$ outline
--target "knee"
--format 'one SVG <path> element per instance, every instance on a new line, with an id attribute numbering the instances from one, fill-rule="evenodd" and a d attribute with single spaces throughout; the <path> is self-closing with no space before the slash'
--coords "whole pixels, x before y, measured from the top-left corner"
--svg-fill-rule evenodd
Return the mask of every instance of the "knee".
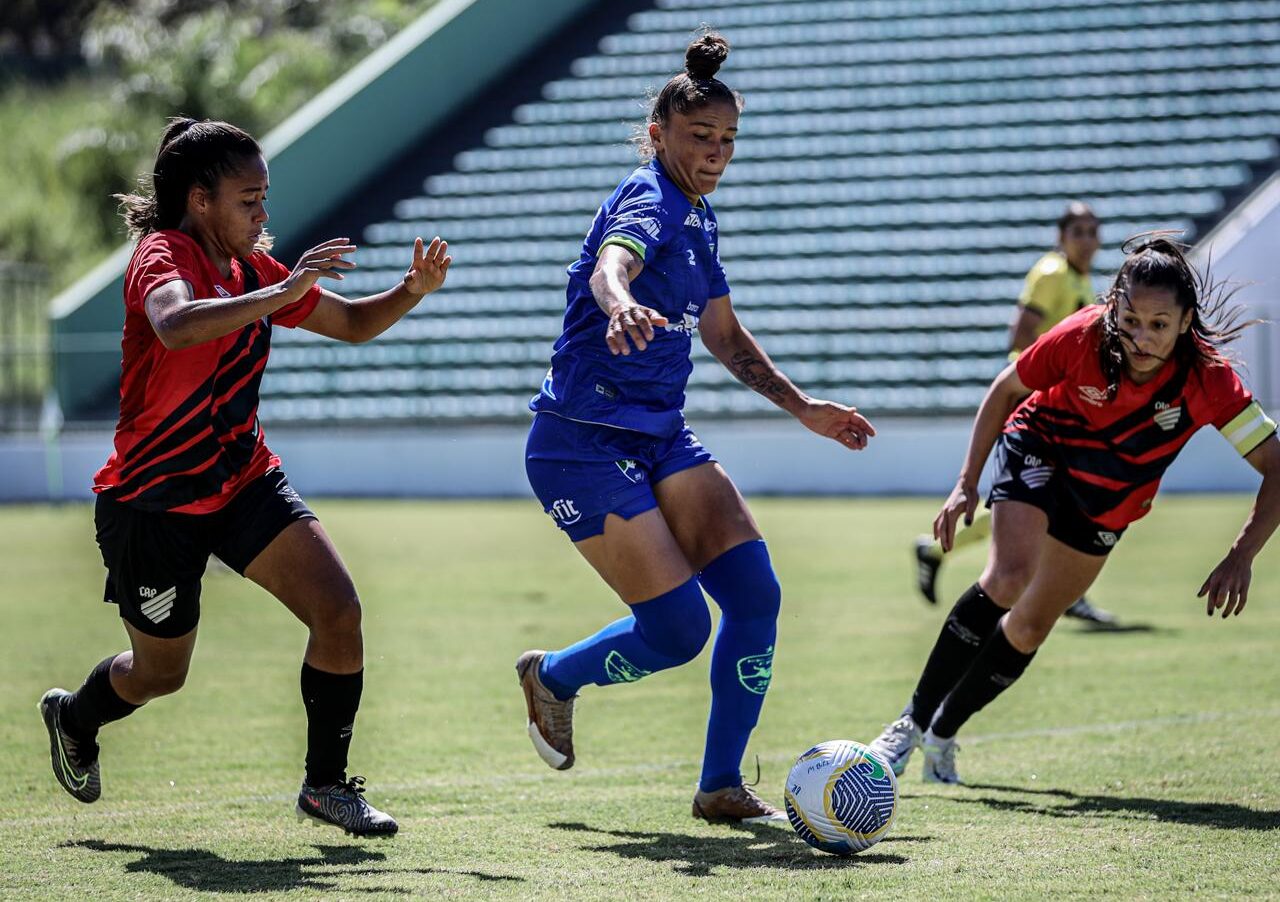
<path id="1" fill-rule="evenodd" d="M 1057 619 L 1022 610 L 1021 612 L 1015 607 L 1003 620 L 1003 630 L 1009 643 L 1021 652 L 1030 653 L 1039 648 L 1047 638 Z"/>
<path id="2" fill-rule="evenodd" d="M 148 700 L 178 692 L 185 684 L 188 672 L 188 665 L 184 663 L 178 666 L 140 670 L 136 666 L 133 670 L 134 693 L 143 695 Z"/>
<path id="3" fill-rule="evenodd" d="M 711 618 L 707 605 L 695 580 L 691 580 L 664 598 L 654 600 L 663 602 L 660 609 L 644 609 L 653 602 L 639 604 L 634 610 L 638 625 L 646 642 L 657 651 L 672 658 L 679 665 L 697 657 L 705 646 L 711 632 Z"/>
<path id="4" fill-rule="evenodd" d="M 1034 574 L 1034 567 L 1029 564 L 1019 563 L 1001 564 L 995 567 L 988 568 L 979 581 L 980 586 L 995 603 L 1003 607 L 1011 607 L 1025 591 Z"/>
<path id="5" fill-rule="evenodd" d="M 310 628 L 313 634 L 328 636 L 356 636 L 360 634 L 362 621 L 362 609 L 358 596 L 352 591 L 348 593 L 336 593 L 320 600 L 314 608 Z"/>
<path id="6" fill-rule="evenodd" d="M 699 576 L 700 581 L 720 607 L 724 616 L 733 620 L 776 620 L 780 611 L 782 596 L 781 587 L 772 567 L 766 544 L 762 539 L 741 544 L 723 554 L 706 567 Z"/>

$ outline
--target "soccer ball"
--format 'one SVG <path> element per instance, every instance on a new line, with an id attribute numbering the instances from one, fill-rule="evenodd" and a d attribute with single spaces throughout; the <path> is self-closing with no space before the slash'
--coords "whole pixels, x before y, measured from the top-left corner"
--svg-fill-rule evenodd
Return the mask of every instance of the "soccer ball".
<path id="1" fill-rule="evenodd" d="M 785 810 L 798 836 L 814 847 L 831 854 L 850 855 L 869 848 L 885 836 L 896 818 L 898 799 L 897 780 L 891 769 L 877 754 L 861 743 L 848 740 L 833 740 L 818 744 L 801 755 L 789 773 L 785 794 Z"/>

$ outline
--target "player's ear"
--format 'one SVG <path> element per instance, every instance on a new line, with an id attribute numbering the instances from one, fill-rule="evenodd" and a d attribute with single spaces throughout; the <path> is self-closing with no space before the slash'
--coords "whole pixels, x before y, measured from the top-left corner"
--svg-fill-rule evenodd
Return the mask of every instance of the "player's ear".
<path id="1" fill-rule="evenodd" d="M 662 150 L 662 128 L 660 124 L 656 122 L 650 122 L 648 125 L 648 134 L 649 140 L 655 151 Z"/>
<path id="2" fill-rule="evenodd" d="M 202 215 L 206 213 L 213 197 L 206 187 L 197 183 L 192 185 L 188 192 L 187 203 L 187 209 Z"/>
<path id="3" fill-rule="evenodd" d="M 1189 308 L 1183 311 L 1179 328 L 1179 335 L 1185 334 L 1190 328 L 1194 315 L 1194 308 Z"/>

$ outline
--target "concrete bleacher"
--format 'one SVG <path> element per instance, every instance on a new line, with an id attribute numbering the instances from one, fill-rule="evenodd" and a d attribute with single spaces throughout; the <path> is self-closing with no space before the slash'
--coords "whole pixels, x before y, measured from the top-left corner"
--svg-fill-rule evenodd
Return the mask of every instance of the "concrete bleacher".
<path id="1" fill-rule="evenodd" d="M 721 77 L 746 97 L 737 154 L 713 200 L 722 227 L 721 253 L 741 318 L 787 373 L 810 392 L 852 402 L 875 414 L 971 413 L 1003 359 L 1005 332 L 1025 271 L 1054 241 L 1053 223 L 1068 199 L 1089 200 L 1104 220 L 1104 248 L 1095 262 L 1098 289 L 1118 263 L 1119 240 L 1153 227 L 1183 229 L 1192 241 L 1276 165 L 1280 127 L 1280 1 L 1058 0 L 661 0 L 624 20 L 564 77 L 543 84 L 540 99 L 502 111 L 478 144 L 454 155 L 451 170 L 431 173 L 362 232 L 358 269 L 342 285 L 350 295 L 383 289 L 400 277 L 413 236 L 446 236 L 456 259 L 447 287 L 374 343 L 346 347 L 297 330 L 277 330 L 264 390 L 263 419 L 273 423 L 516 420 L 540 384 L 564 311 L 564 268 L 576 256 L 595 209 L 637 159 L 626 139 L 644 115 L 643 97 L 678 69 L 692 30 L 705 21 L 726 33 L 735 49 Z M 751 415 L 771 409 L 767 402 L 740 386 L 695 343 L 697 359 L 686 408 L 695 415 Z"/>

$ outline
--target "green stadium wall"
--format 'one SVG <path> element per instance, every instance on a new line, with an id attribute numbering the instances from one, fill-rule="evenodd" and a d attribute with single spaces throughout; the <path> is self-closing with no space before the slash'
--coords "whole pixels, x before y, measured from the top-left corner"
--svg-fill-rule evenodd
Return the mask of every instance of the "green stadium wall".
<path id="1" fill-rule="evenodd" d="M 530 52 L 600 0 L 443 0 L 263 138 L 262 146 L 271 166 L 271 228 L 280 244 L 287 245 L 325 217 L 378 172 L 445 123 L 494 80 L 511 71 Z M 65 417 L 72 420 L 100 415 L 106 401 L 112 407 L 119 380 L 123 275 L 133 246 L 125 245 L 50 304 L 55 389 Z"/>

